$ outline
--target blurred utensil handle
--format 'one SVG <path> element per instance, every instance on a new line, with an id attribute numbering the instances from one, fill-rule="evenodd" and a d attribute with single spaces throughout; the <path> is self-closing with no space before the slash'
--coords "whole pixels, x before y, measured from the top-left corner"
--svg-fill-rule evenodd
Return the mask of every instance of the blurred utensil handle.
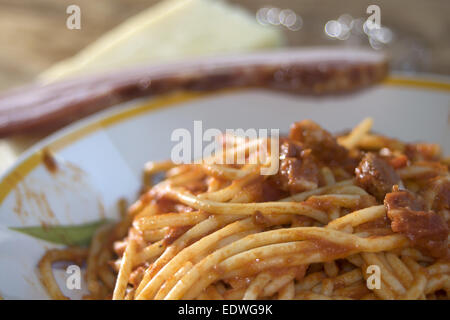
<path id="1" fill-rule="evenodd" d="M 312 48 L 306 49 L 287 50 L 192 59 L 187 61 L 144 66 L 97 75 L 88 75 L 49 84 L 41 84 L 37 83 L 15 89 L 0 95 L 0 137 L 22 133 L 53 130 L 113 105 L 139 97 L 166 93 L 178 90 L 207 91 L 226 88 L 255 87 L 282 90 L 294 93 L 310 95 L 320 95 L 344 93 L 360 89 L 381 81 L 388 73 L 387 58 L 383 53 L 360 49 Z"/>

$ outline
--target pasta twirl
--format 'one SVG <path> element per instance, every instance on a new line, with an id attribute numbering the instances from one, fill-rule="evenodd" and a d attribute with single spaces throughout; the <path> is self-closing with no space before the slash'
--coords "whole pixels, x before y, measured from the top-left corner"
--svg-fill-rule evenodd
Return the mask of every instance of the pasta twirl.
<path id="1" fill-rule="evenodd" d="M 169 161 L 148 163 L 145 167 L 148 182 L 154 174 L 165 173 L 165 179 L 158 184 L 144 188 L 144 194 L 124 213 L 123 221 L 98 231 L 89 249 L 72 248 L 48 251 L 39 264 L 42 281 L 53 299 L 66 299 L 52 276 L 51 263 L 60 260 L 87 260 L 88 298 L 99 299 L 342 299 L 448 299 L 450 287 L 450 269 L 448 239 L 450 177 L 447 163 L 436 144 L 427 149 L 426 144 L 409 144 L 371 133 L 372 119 L 367 119 L 347 134 L 335 137 L 308 119 L 293 125 L 288 136 L 280 138 L 280 148 L 278 172 L 269 176 L 259 174 L 266 162 L 226 165 L 217 162 L 223 155 L 212 157 L 203 163 L 177 165 Z M 233 142 L 231 152 L 244 152 L 247 160 L 258 158 L 259 149 L 245 146 L 246 139 L 226 137 Z M 262 144 L 262 140 L 250 141 L 251 146 Z M 379 279 L 374 279 L 375 273 L 370 270 L 379 270 Z"/>

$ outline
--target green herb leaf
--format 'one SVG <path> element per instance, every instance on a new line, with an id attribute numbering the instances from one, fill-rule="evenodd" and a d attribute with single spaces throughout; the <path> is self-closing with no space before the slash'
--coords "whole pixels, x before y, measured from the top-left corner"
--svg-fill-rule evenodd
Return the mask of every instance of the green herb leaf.
<path id="1" fill-rule="evenodd" d="M 19 227 L 10 227 L 9 229 L 23 233 L 33 237 L 41 239 L 49 242 L 71 246 L 88 246 L 97 228 L 110 221 L 106 219 L 103 219 L 98 221 L 78 225 L 52 226 Z"/>

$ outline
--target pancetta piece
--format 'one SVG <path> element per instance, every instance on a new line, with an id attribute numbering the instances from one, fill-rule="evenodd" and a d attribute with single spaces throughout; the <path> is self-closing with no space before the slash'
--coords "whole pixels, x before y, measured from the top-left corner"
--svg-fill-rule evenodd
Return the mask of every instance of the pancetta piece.
<path id="1" fill-rule="evenodd" d="M 391 191 L 393 186 L 400 183 L 400 178 L 392 166 L 380 157 L 373 153 L 367 153 L 363 158 L 355 170 L 356 179 L 356 183 L 379 200 L 383 200 L 386 194 Z"/>
<path id="2" fill-rule="evenodd" d="M 387 210 L 387 215 L 391 221 L 391 229 L 395 232 L 404 234 L 411 240 L 412 244 L 418 248 L 423 250 L 428 254 L 434 257 L 448 257 L 448 225 L 440 215 L 432 211 L 423 211 L 425 207 L 423 200 L 412 193 L 408 191 L 395 191 L 386 195 L 384 202 Z"/>
<path id="3" fill-rule="evenodd" d="M 300 192 L 317 188 L 319 184 L 319 169 L 310 149 L 304 149 L 300 144 L 293 141 L 286 140 L 280 147 L 280 165 L 279 172 L 274 179 L 279 188 L 292 194 L 298 193 Z"/>

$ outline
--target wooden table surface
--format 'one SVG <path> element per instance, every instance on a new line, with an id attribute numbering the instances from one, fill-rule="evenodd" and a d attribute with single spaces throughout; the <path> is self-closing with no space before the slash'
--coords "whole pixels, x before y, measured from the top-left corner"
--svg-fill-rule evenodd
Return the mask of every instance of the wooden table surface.
<path id="1" fill-rule="evenodd" d="M 102 34 L 131 16 L 157 2 L 156 0 L 0 0 L 0 39 L 2 46 L 0 53 L 0 91 L 32 81 L 35 76 L 56 62 L 72 55 L 96 39 Z M 334 45 L 343 45 L 343 41 L 328 39 L 323 31 L 325 23 L 329 20 L 336 19 L 342 14 L 346 13 L 356 17 L 367 18 L 366 9 L 369 4 L 378 4 L 381 9 L 381 23 L 393 30 L 395 37 L 390 49 L 394 56 L 394 68 L 400 70 L 409 70 L 450 75 L 450 20 L 448 16 L 450 9 L 450 0 L 394 0 L 372 1 L 356 0 L 352 1 L 320 0 L 279 0 L 275 1 L 247 0 L 233 0 L 229 2 L 239 3 L 254 13 L 262 6 L 270 5 L 281 8 L 290 8 L 303 18 L 303 27 L 297 31 L 286 31 L 290 45 L 302 46 L 323 44 Z M 16 155 L 42 137 L 26 136 L 0 141 L 0 161 L 7 158 L 6 153 Z M 66 7 L 72 3 L 81 7 L 82 30 L 67 30 L 66 25 Z M 14 159 L 8 159 L 3 166 L 0 162 L 0 171 Z"/>

